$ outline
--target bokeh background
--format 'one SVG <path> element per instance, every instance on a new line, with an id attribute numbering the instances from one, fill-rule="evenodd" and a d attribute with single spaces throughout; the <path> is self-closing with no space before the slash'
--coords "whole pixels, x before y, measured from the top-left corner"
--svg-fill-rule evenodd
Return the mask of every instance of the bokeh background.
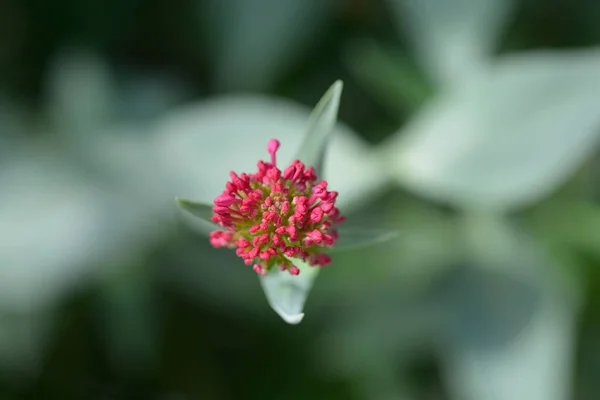
<path id="1" fill-rule="evenodd" d="M 211 399 L 590 400 L 600 398 L 600 163 L 597 148 L 600 131 L 600 2 L 591 0 L 115 0 L 0 0 L 0 399 Z M 255 274 L 229 251 L 213 249 L 175 205 L 175 195 L 209 202 L 222 189 L 230 170 L 253 170 L 271 136 L 282 140 L 281 160 L 291 156 L 302 138 L 311 109 L 336 78 L 344 81 L 338 127 L 328 152 L 326 174 L 352 224 L 399 231 L 393 241 L 334 255 L 334 263 L 320 274 L 306 303 L 304 322 L 289 326 L 269 307 Z"/>

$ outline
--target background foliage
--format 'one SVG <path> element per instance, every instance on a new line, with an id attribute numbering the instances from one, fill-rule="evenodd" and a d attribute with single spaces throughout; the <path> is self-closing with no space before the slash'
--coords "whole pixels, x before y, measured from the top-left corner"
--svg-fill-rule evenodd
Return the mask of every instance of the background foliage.
<path id="1" fill-rule="evenodd" d="M 600 340 L 600 174 L 597 148 L 600 131 L 600 6 L 596 1 L 534 0 L 186 0 L 174 1 L 0 0 L 0 399 L 222 399 L 583 400 L 599 398 Z M 321 273 L 305 306 L 306 317 L 299 326 L 287 325 L 270 309 L 254 273 L 229 252 L 213 249 L 175 207 L 174 196 L 210 201 L 221 189 L 230 170 L 245 171 L 264 155 L 268 138 L 282 140 L 281 160 L 291 155 L 302 138 L 309 111 L 337 78 L 344 81 L 336 135 L 328 151 L 325 172 L 351 220 L 399 230 L 396 241 L 336 255 L 334 264 Z"/>

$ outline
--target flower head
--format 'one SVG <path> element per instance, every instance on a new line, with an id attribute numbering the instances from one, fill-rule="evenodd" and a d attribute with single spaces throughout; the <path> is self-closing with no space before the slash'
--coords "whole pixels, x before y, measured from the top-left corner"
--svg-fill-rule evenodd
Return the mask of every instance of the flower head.
<path id="1" fill-rule="evenodd" d="M 279 141 L 274 139 L 269 141 L 267 149 L 271 156 L 271 162 L 258 161 L 258 171 L 254 174 L 243 174 L 230 173 L 231 180 L 226 184 L 226 188 L 214 201 L 212 221 L 227 229 L 213 231 L 210 235 L 210 243 L 215 247 L 237 248 L 235 253 L 261 275 L 265 275 L 274 267 L 294 275 L 299 275 L 299 270 L 288 258 L 299 258 L 313 266 L 325 266 L 331 262 L 331 258 L 322 252 L 324 248 L 333 246 L 339 237 L 334 226 L 343 222 L 344 218 L 335 206 L 337 192 L 327 191 L 327 181 L 318 181 L 313 167 L 305 165 L 297 159 L 283 171 L 278 168 L 276 162 L 276 153 L 280 145 Z"/>

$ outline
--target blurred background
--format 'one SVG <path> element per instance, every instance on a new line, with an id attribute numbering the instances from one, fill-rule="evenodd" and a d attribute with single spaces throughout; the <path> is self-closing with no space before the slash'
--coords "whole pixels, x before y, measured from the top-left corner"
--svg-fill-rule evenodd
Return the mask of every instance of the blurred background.
<path id="1" fill-rule="evenodd" d="M 112 1 L 68 0 L 0 0 L 0 399 L 219 399 L 588 400 L 600 398 L 600 161 L 597 150 L 600 123 L 600 3 L 592 0 L 141 0 Z M 300 142 L 311 110 L 335 79 L 344 80 L 338 127 L 327 154 L 326 176 L 351 224 L 398 230 L 399 236 L 391 242 L 336 254 L 332 265 L 321 272 L 306 302 L 304 322 L 289 326 L 269 307 L 255 273 L 229 251 L 212 248 L 174 204 L 175 195 L 208 202 L 222 190 L 230 170 L 251 172 L 259 159 L 266 159 L 266 141 L 274 136 L 282 142 L 280 162 L 290 158 Z"/>

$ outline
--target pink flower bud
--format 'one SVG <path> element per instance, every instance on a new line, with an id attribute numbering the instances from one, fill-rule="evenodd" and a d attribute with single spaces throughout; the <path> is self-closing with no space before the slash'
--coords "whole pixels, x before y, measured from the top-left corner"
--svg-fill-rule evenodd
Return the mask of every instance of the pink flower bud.
<path id="1" fill-rule="evenodd" d="M 214 202 L 217 206 L 223 206 L 227 207 L 233 204 L 236 200 L 236 198 L 231 195 L 227 193 L 223 193 L 216 198 Z"/>
<path id="2" fill-rule="evenodd" d="M 328 192 L 326 181 L 318 181 L 314 168 L 296 160 L 283 171 L 276 166 L 276 153 L 280 146 L 279 140 L 272 139 L 266 147 L 271 157 L 271 163 L 260 160 L 257 164 L 257 172 L 253 174 L 231 172 L 224 192 L 215 198 L 212 220 L 228 231 L 215 231 L 211 233 L 209 240 L 214 247 L 225 247 L 236 248 L 235 252 L 246 265 L 250 265 L 259 275 L 265 275 L 273 268 L 286 270 L 293 275 L 298 275 L 300 271 L 288 258 L 297 258 L 317 267 L 330 264 L 331 258 L 322 252 L 324 248 L 334 246 L 339 236 L 333 226 L 342 222 L 344 218 L 335 207 L 337 192 Z"/>

